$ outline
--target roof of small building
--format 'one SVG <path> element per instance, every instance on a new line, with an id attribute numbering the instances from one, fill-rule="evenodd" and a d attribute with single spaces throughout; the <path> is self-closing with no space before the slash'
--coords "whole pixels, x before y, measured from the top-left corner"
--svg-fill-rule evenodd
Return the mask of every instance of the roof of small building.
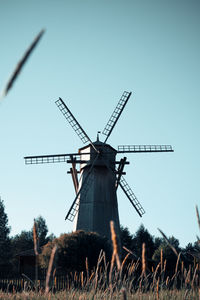
<path id="1" fill-rule="evenodd" d="M 22 251 L 15 255 L 18 256 L 35 256 L 35 252 L 34 249 L 30 249 Z M 44 247 L 39 247 L 38 251 L 39 255 L 42 251 L 42 248 Z"/>

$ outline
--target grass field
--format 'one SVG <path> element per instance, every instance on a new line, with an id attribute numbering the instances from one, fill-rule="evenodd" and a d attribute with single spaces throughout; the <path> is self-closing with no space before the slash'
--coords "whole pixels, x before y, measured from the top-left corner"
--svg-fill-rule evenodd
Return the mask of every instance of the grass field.
<path id="1" fill-rule="evenodd" d="M 167 276 L 166 271 L 167 261 L 160 261 L 156 267 L 150 271 L 145 260 L 145 245 L 143 248 L 142 258 L 126 264 L 126 262 L 130 256 L 130 252 L 121 263 L 117 251 L 117 245 L 115 245 L 112 259 L 110 267 L 106 262 L 104 252 L 100 252 L 99 260 L 96 269 L 92 271 L 86 270 L 86 272 L 75 273 L 69 278 L 65 276 L 60 277 L 52 276 L 48 282 L 38 280 L 38 292 L 32 290 L 36 288 L 27 281 L 23 281 L 22 292 L 16 292 L 14 280 L 7 282 L 8 287 L 7 291 L 0 292 L 0 299 L 41 299 L 58 299 L 62 300 L 67 299 L 77 299 L 81 300 L 86 299 L 144 299 L 200 299 L 200 267 L 197 261 L 191 266 L 185 267 L 180 254 L 178 255 L 176 264 L 174 266 L 174 271 L 171 277 Z M 45 286 L 49 287 L 45 292 Z"/>
<path id="2" fill-rule="evenodd" d="M 24 299 L 29 300 L 38 299 L 58 299 L 62 300 L 66 299 L 77 299 L 81 300 L 88 299 L 120 299 L 124 300 L 129 299 L 136 299 L 140 300 L 153 299 L 159 300 L 164 299 L 168 299 L 172 300 L 177 299 L 191 299 L 200 300 L 200 266 L 198 258 L 194 258 L 193 263 L 186 267 L 182 258 L 182 253 L 177 253 L 175 249 L 177 260 L 171 270 L 171 276 L 166 271 L 167 261 L 163 260 L 162 249 L 161 250 L 160 261 L 156 266 L 149 268 L 145 253 L 145 244 L 143 244 L 141 259 L 136 260 L 131 258 L 131 251 L 127 250 L 127 254 L 122 262 L 120 259 L 117 238 L 114 228 L 114 223 L 111 222 L 111 229 L 113 248 L 112 258 L 110 264 L 106 263 L 105 253 L 101 250 L 96 268 L 92 270 L 87 269 L 87 258 L 86 261 L 86 272 L 75 272 L 69 276 L 56 277 L 56 273 L 52 270 L 54 256 L 56 251 L 56 245 L 53 249 L 49 264 L 46 280 L 35 280 L 35 283 L 28 280 L 19 282 L 21 292 L 16 292 L 18 287 L 15 280 L 5 281 L 4 284 L 7 288 L 0 292 L 0 300 L 15 299 Z M 200 220 L 198 210 L 197 211 L 197 217 L 200 228 Z"/>
<path id="3" fill-rule="evenodd" d="M 95 292 L 95 291 L 86 292 L 77 290 L 73 290 L 69 291 L 64 291 L 53 294 L 50 293 L 47 295 L 39 293 L 38 294 L 31 292 L 27 293 L 27 292 L 12 294 L 0 293 L 0 300 L 15 300 L 19 299 L 34 300 L 44 300 L 48 299 L 57 300 L 65 300 L 69 299 L 80 300 L 96 300 L 100 299 L 104 300 L 111 299 L 115 300 L 119 299 L 126 300 L 124 299 L 143 300 L 150 300 L 156 299 L 164 300 L 187 299 L 196 300 L 200 299 L 200 294 L 198 290 L 183 290 L 179 291 L 175 290 L 167 291 L 162 291 L 158 293 L 151 293 L 153 292 L 145 293 L 139 293 L 141 292 L 131 293 L 122 291 L 116 292 L 111 294 L 110 291 L 103 291 L 105 292 L 99 291 Z"/>

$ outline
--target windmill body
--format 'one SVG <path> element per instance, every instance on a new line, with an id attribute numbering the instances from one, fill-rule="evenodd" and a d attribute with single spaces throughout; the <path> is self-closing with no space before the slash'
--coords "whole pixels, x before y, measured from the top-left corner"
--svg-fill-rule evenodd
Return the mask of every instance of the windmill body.
<path id="1" fill-rule="evenodd" d="M 83 229 L 83 230 L 96 232 L 103 236 L 110 238 L 110 220 L 115 221 L 115 229 L 119 234 L 119 218 L 117 198 L 116 187 L 116 174 L 110 171 L 107 166 L 111 169 L 115 169 L 115 162 L 117 151 L 110 146 L 97 141 L 93 143 L 95 147 L 100 153 L 98 159 L 94 162 L 96 156 L 96 152 L 91 145 L 89 145 L 83 148 L 79 149 L 82 161 L 86 160 L 86 162 L 80 164 L 80 174 L 82 178 L 80 182 L 80 187 L 89 174 L 88 173 L 93 163 L 93 166 L 85 191 L 81 192 L 79 196 L 79 207 L 75 221 L 75 230 Z M 91 153 L 88 155 L 84 155 L 84 153 Z"/>
<path id="2" fill-rule="evenodd" d="M 114 128 L 132 93 L 125 91 L 122 95 L 109 120 L 102 133 L 106 136 L 104 142 L 100 142 L 97 135 L 97 141 L 93 143 L 61 98 L 56 101 L 57 106 L 81 140 L 86 146 L 79 149 L 78 153 L 33 156 L 25 156 L 25 164 L 32 164 L 55 163 L 65 162 L 70 163 L 71 167 L 69 173 L 72 177 L 76 195 L 74 200 L 71 205 L 65 218 L 71 221 L 75 221 L 75 230 L 83 230 L 96 232 L 103 236 L 110 238 L 110 229 L 109 224 L 111 220 L 115 222 L 115 229 L 118 236 L 120 231 L 117 197 L 116 193 L 119 186 L 121 188 L 140 217 L 145 213 L 143 208 L 125 179 L 123 175 L 125 175 L 124 168 L 128 163 L 126 157 L 122 158 L 118 161 L 116 158 L 118 154 L 131 153 L 166 152 L 173 152 L 171 145 L 122 145 L 116 150 L 106 143 Z M 79 166 L 79 171 L 76 167 Z"/>

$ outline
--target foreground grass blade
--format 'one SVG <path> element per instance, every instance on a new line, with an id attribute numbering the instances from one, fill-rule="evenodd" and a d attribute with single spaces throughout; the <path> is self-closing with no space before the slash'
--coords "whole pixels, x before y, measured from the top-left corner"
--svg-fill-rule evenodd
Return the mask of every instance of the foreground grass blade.
<path id="1" fill-rule="evenodd" d="M 22 68 L 26 62 L 28 58 L 38 43 L 45 31 L 43 28 L 36 37 L 32 43 L 24 54 L 20 61 L 18 63 L 16 67 L 4 89 L 1 95 L 0 99 L 1 99 L 6 96 L 8 92 L 12 87 L 14 82 L 18 76 Z"/>
<path id="2" fill-rule="evenodd" d="M 197 220 L 199 228 L 200 230 L 200 218 L 198 208 L 198 206 L 196 206 L 196 210 Z"/>
<path id="3" fill-rule="evenodd" d="M 48 294 L 50 288 L 49 287 L 49 282 L 52 269 L 54 260 L 55 254 L 57 250 L 57 246 L 56 244 L 52 250 L 49 262 L 47 273 L 46 278 L 46 282 L 45 293 Z"/>
<path id="4" fill-rule="evenodd" d="M 173 245 L 172 245 L 167 237 L 163 232 L 161 232 L 163 231 L 158 228 L 159 231 L 166 241 L 167 243 L 178 258 L 179 254 L 178 253 L 176 250 Z"/>

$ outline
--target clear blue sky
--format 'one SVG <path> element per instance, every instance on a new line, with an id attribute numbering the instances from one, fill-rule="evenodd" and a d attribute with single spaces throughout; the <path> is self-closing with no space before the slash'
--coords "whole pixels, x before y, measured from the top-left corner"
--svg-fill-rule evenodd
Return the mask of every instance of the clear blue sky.
<path id="1" fill-rule="evenodd" d="M 0 88 L 3 88 L 15 66 L 33 39 L 42 28 L 46 28 L 46 33 L 31 56 L 9 94 L 0 102 L 0 194 L 5 203 L 12 235 L 31 228 L 33 223 L 33 218 L 41 215 L 46 219 L 49 231 L 58 234 L 71 231 L 73 227 L 71 223 L 63 220 L 75 196 L 71 178 L 67 173 L 70 166 L 65 164 L 24 165 L 23 157 L 29 155 L 52 154 L 76 152 L 83 145 L 60 112 L 54 102 L 61 96 L 90 137 L 95 141 L 97 132 L 103 129 L 124 90 L 133 92 L 128 104 L 108 141 L 113 147 L 130 144 L 172 144 L 175 153 L 129 154 L 127 159 L 131 162 L 126 168 L 126 179 L 143 206 L 146 212 L 141 220 L 123 193 L 118 193 L 119 210 L 121 224 L 128 227 L 133 234 L 141 223 L 155 236 L 160 236 L 157 228 L 162 229 L 168 237 L 172 235 L 179 239 L 181 246 L 196 240 L 198 229 L 194 206 L 200 203 L 199 175 L 200 169 L 199 149 L 200 113 L 200 34 L 200 2 L 193 0 L 188 1 L 180 0 L 125 1 L 111 0 L 37 1 L 6 1 L 0 0 L 0 34 L 1 38 L 0 57 Z"/>

